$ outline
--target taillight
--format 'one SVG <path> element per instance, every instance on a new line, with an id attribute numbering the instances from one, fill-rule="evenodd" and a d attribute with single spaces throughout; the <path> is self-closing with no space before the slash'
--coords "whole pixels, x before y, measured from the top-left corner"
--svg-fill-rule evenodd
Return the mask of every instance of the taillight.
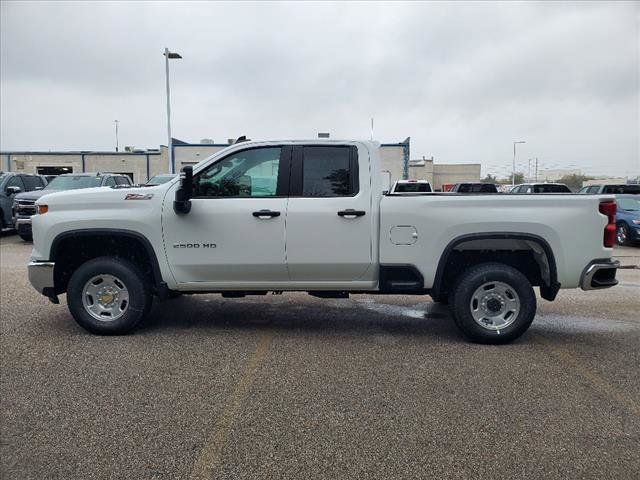
<path id="1" fill-rule="evenodd" d="M 603 245 L 608 248 L 614 247 L 616 240 L 616 216 L 617 206 L 615 200 L 606 200 L 599 203 L 599 212 L 607 216 L 608 222 L 604 229 L 603 241 Z"/>

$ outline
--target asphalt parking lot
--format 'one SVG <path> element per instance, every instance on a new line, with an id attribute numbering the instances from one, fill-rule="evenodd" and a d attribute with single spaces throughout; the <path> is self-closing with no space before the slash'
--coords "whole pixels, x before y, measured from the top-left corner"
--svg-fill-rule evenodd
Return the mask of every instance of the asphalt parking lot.
<path id="1" fill-rule="evenodd" d="M 53 305 L 29 287 L 25 267 L 31 249 L 14 235 L 0 238 L 1 361 L 1 462 L 3 479 L 91 479 L 114 478 L 165 479 L 188 478 L 244 479 L 547 478 L 638 478 L 640 474 L 640 269 L 619 271 L 620 286 L 600 292 L 562 291 L 554 304 L 540 300 L 538 317 L 527 334 L 511 345 L 497 347 L 468 344 L 459 337 L 445 310 L 424 297 L 358 295 L 346 300 L 322 300 L 300 294 L 225 300 L 216 295 L 187 296 L 155 304 L 150 321 L 132 336 L 102 338 L 85 333 L 72 321 L 65 304 Z M 627 266 L 640 265 L 640 248 L 619 249 L 616 254 Z"/>

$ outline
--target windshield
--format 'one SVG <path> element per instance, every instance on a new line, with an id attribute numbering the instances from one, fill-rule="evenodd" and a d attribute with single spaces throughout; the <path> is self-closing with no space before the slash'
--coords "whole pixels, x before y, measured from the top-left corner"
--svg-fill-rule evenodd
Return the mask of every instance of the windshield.
<path id="1" fill-rule="evenodd" d="M 395 192 L 423 193 L 427 192 L 431 192 L 430 184 L 426 183 L 414 183 L 398 183 L 395 189 Z"/>
<path id="2" fill-rule="evenodd" d="M 153 177 L 145 184 L 148 185 L 158 185 L 163 184 L 171 180 L 176 177 L 173 175 L 158 175 Z"/>
<path id="3" fill-rule="evenodd" d="M 640 210 L 640 199 L 636 198 L 618 198 L 617 200 L 618 208 L 622 210 L 631 210 L 633 211 Z"/>
<path id="4" fill-rule="evenodd" d="M 45 188 L 47 190 L 66 190 L 87 188 L 94 187 L 99 187 L 101 184 L 102 177 L 92 176 L 59 176 L 52 180 Z"/>

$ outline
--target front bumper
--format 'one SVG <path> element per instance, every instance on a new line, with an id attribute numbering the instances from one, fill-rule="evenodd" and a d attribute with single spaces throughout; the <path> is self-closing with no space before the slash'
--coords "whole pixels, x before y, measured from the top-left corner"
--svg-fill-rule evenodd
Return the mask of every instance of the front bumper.
<path id="1" fill-rule="evenodd" d="M 582 274 L 580 282 L 580 287 L 584 290 L 592 290 L 609 288 L 619 284 L 615 277 L 617 269 L 620 267 L 620 261 L 613 259 L 604 259 L 602 260 L 595 260 L 591 262 L 585 268 Z"/>
<path id="2" fill-rule="evenodd" d="M 15 223 L 15 228 L 20 235 L 32 235 L 32 224 L 31 217 L 27 218 L 16 218 Z"/>
<path id="3" fill-rule="evenodd" d="M 40 293 L 52 299 L 55 298 L 54 271 L 55 263 L 46 261 L 33 261 L 28 264 L 28 278 L 33 287 Z"/>

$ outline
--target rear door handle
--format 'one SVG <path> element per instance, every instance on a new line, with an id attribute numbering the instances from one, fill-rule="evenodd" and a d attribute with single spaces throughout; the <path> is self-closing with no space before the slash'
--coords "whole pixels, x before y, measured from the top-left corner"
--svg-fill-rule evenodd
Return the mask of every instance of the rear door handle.
<path id="1" fill-rule="evenodd" d="M 361 210 L 347 209 L 346 210 L 342 210 L 337 212 L 338 216 L 349 218 L 353 218 L 363 216 L 367 213 L 366 212 Z"/>
<path id="2" fill-rule="evenodd" d="M 262 210 L 253 212 L 252 215 L 257 218 L 263 219 L 272 218 L 280 216 L 280 212 L 278 211 L 273 211 L 264 209 Z"/>

